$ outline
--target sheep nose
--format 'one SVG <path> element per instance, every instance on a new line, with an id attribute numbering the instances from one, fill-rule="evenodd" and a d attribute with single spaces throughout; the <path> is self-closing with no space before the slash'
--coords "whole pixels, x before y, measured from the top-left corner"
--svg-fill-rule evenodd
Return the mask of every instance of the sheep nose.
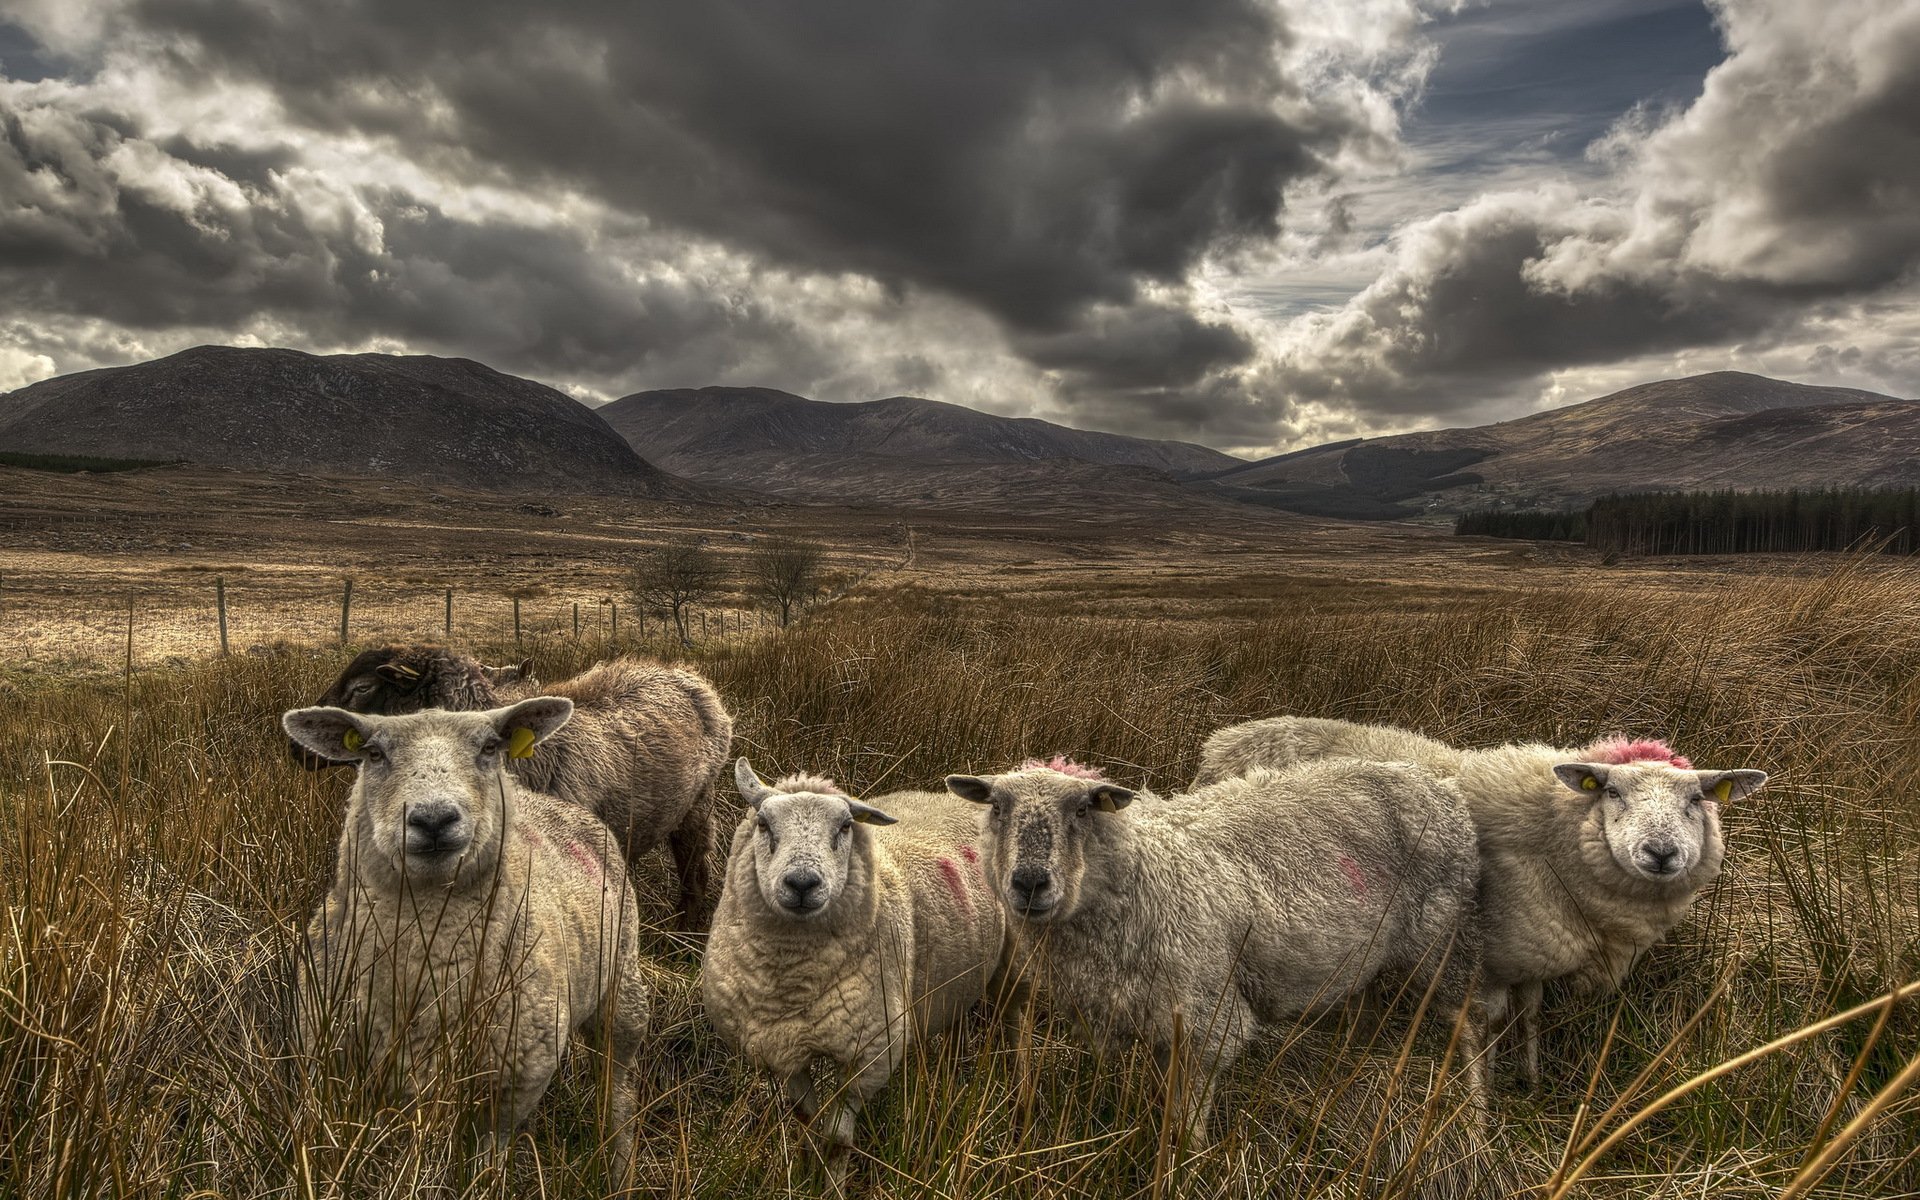
<path id="1" fill-rule="evenodd" d="M 818 905 L 815 895 L 824 882 L 819 874 L 811 870 L 796 870 L 785 875 L 782 880 L 786 895 L 783 899 L 784 906 L 796 911 L 805 911 Z"/>
<path id="2" fill-rule="evenodd" d="M 1010 880 L 1014 900 L 1023 907 L 1031 906 L 1043 900 L 1051 885 L 1051 872 L 1044 867 L 1022 866 L 1012 872 Z"/>
<path id="3" fill-rule="evenodd" d="M 461 814 L 455 806 L 442 804 L 410 807 L 406 816 L 406 825 L 409 831 L 418 833 L 427 840 L 436 841 L 460 820 Z"/>
<path id="4" fill-rule="evenodd" d="M 1664 874 L 1673 869 L 1679 854 L 1678 848 L 1669 842 L 1648 842 L 1642 844 L 1642 850 L 1655 874 Z"/>

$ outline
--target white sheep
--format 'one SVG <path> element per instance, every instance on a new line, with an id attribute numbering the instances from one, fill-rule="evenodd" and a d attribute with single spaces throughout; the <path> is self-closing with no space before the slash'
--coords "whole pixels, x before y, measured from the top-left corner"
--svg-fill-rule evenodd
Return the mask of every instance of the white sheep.
<path id="1" fill-rule="evenodd" d="M 505 769 L 508 758 L 523 758 L 571 717 L 573 705 L 565 698 L 539 697 L 484 712 L 426 711 L 406 716 L 376 716 L 326 706 L 293 710 L 282 717 L 286 734 L 318 755 L 358 764 L 330 889 L 308 930 L 299 988 L 300 1028 L 309 1050 L 322 1053 L 347 1041 L 398 1070 L 398 1085 L 410 1097 L 427 1093 L 436 1079 L 478 1082 L 489 1146 L 498 1148 L 531 1113 L 560 1065 L 570 1033 L 589 1028 L 605 1032 L 613 1067 L 610 1113 L 614 1166 L 624 1176 L 632 1160 L 640 1051 L 650 1002 L 638 944 L 639 916 L 619 845 L 604 823 L 580 806 L 529 790 Z"/>
<path id="2" fill-rule="evenodd" d="M 1767 780 L 1758 770 L 1693 770 L 1689 761 L 1661 742 L 1608 738 L 1575 750 L 1530 743 L 1465 752 L 1402 728 L 1282 716 L 1218 730 L 1204 744 L 1201 779 L 1257 767 L 1283 767 L 1317 755 L 1383 755 L 1416 762 L 1457 781 L 1473 815 L 1480 842 L 1486 980 L 1492 1020 L 1510 1015 L 1521 1026 L 1521 1078 L 1532 1085 L 1539 1073 L 1539 1016 L 1545 983 L 1562 980 L 1585 992 L 1615 989 L 1636 960 L 1681 920 L 1700 891 L 1721 871 L 1724 849 L 1718 817 L 1718 805 L 1750 795 Z"/>
<path id="3" fill-rule="evenodd" d="M 986 808 L 981 846 L 988 879 L 1009 912 L 1017 959 L 1035 975 L 1034 986 L 1102 1037 L 1145 1041 L 1167 1070 L 1184 1036 L 1195 1083 L 1184 1117 L 1190 1142 L 1204 1144 L 1214 1079 L 1263 1027 L 1339 1005 L 1364 989 L 1403 987 L 1418 997 L 1432 986 L 1434 1010 L 1448 1018 L 1468 1006 L 1460 1050 L 1475 1108 L 1482 1104 L 1474 981 L 1480 961 L 1472 910 L 1478 863 L 1470 820 L 1453 787 L 1414 765 L 1331 760 L 1233 778 L 1165 802 L 1106 781 L 1086 768 L 1059 759 L 991 777 L 949 776 L 949 790 Z"/>
<path id="4" fill-rule="evenodd" d="M 1442 742 L 1401 727 L 1355 723 L 1342 720 L 1287 716 L 1247 722 L 1219 729 L 1203 742 L 1200 765 L 1191 787 L 1198 788 L 1260 768 L 1281 769 L 1298 762 L 1331 757 L 1347 757 L 1371 761 L 1403 761 L 1417 763 L 1448 777 L 1457 773 L 1458 750 Z"/>
<path id="5" fill-rule="evenodd" d="M 721 1034 L 779 1081 L 808 1122 L 823 1108 L 812 1077 L 818 1063 L 839 1071 L 826 1167 L 836 1187 L 846 1178 L 857 1113 L 887 1082 L 914 1042 L 955 1024 L 993 986 L 1002 954 L 1005 923 L 979 868 L 976 822 L 943 794 L 901 792 L 864 804 L 822 777 L 792 774 L 769 788 L 742 757 L 736 764 L 736 783 L 751 809 L 735 830 L 722 895 L 704 956 L 701 979 L 707 1013 Z"/>
<path id="6" fill-rule="evenodd" d="M 680 885 L 678 920 L 683 929 L 703 925 L 712 903 L 713 794 L 731 748 L 732 720 L 718 694 L 700 674 L 641 659 L 623 657 L 599 664 L 544 691 L 574 701 L 574 717 L 540 756 L 512 764 L 523 785 L 585 806 L 607 823 L 626 849 L 628 870 L 637 879 L 650 849 L 664 842 L 671 854 Z M 388 716 L 430 709 L 481 711 L 529 696 L 535 688 L 529 659 L 515 667 L 490 668 L 473 658 L 432 643 L 375 646 L 357 655 L 314 704 Z M 290 746 L 297 761 L 315 771 L 331 764 L 297 744 Z"/>

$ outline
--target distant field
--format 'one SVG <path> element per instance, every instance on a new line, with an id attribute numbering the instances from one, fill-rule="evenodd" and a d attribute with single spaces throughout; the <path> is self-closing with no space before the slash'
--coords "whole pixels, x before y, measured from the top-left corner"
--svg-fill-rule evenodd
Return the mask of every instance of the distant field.
<path id="1" fill-rule="evenodd" d="M 1613 999 L 1557 998 L 1547 1039 L 1548 1084 L 1539 1095 L 1501 1097 L 1491 1148 L 1418 1132 L 1458 1100 L 1428 1093 L 1425 1061 L 1345 1048 L 1321 1029 L 1249 1058 L 1227 1087 L 1218 1146 L 1178 1164 L 1157 1151 L 1161 1107 L 1138 1057 L 1106 1060 L 1077 1047 L 1069 1028 L 1043 1023 L 1026 1058 L 988 1021 L 910 1066 L 862 1124 L 855 1192 L 873 1196 L 1534 1196 L 1557 1171 L 1584 1168 L 1581 1196 L 1775 1196 L 1822 1142 L 1840 1151 L 1814 1195 L 1871 1197 L 1920 1192 L 1920 1100 L 1896 1089 L 1920 1053 L 1920 1003 L 1868 1015 L 1760 1060 L 1670 1105 L 1599 1161 L 1587 1161 L 1603 1132 L 1701 1071 L 1920 976 L 1920 805 L 1904 782 L 1920 772 L 1920 574 L 1845 561 L 1758 588 L 1712 573 L 1679 583 L 1532 563 L 1521 587 L 1496 588 L 1488 565 L 1473 588 L 1286 578 L 1093 551 L 1034 555 L 1024 542 L 975 576 L 882 571 L 790 632 L 705 642 L 693 652 L 736 709 L 740 749 L 768 772 L 807 767 L 866 791 L 931 785 L 948 770 L 991 770 L 1032 752 L 1071 751 L 1125 781 L 1173 791 L 1190 775 L 1201 737 L 1222 722 L 1281 711 L 1403 722 L 1468 744 L 1527 737 L 1574 743 L 1611 730 L 1666 734 L 1702 763 L 1765 767 L 1768 789 L 1727 814 L 1729 873 Z M 603 1166 L 592 1146 L 593 1083 L 583 1063 L 548 1098 L 509 1180 L 465 1177 L 444 1123 L 400 1118 L 340 1081 L 314 1080 L 286 1055 L 286 958 L 325 881 L 346 778 L 303 774 L 288 763 L 275 718 L 316 695 L 352 648 L 290 645 L 274 656 L 152 661 L 136 632 L 136 669 L 12 673 L 0 701 L 0 1073 L 0 1193 L 28 1196 L 598 1195 Z M 698 1017 L 694 947 L 660 934 L 661 988 L 640 1194 L 712 1197 L 819 1193 L 795 1125 Z M 548 678 L 582 667 L 605 647 L 541 627 L 527 647 Z M 476 648 L 499 658 L 517 649 L 496 636 Z"/>

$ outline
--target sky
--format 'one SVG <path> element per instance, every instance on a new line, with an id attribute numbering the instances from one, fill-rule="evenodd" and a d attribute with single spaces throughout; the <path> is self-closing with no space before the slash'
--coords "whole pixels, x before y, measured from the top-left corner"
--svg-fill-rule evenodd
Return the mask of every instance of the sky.
<path id="1" fill-rule="evenodd" d="M 907 394 L 1259 456 L 1344 437 L 1505 419 L 1654 379 L 1725 368 L 1920 397 L 1920 4 L 1902 0 L 701 0 L 0 0 L 0 391 L 76 370 L 139 361 L 204 343 L 466 356 L 598 402 L 646 388 L 758 384 L 837 401 Z"/>

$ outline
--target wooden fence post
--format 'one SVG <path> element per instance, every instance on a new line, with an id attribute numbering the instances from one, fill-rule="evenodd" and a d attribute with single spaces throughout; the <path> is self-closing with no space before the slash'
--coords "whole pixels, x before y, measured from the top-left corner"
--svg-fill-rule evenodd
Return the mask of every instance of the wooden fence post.
<path id="1" fill-rule="evenodd" d="M 579 626 L 579 604 L 577 601 L 572 604 L 572 625 L 574 639 L 578 640 L 580 631 Z"/>
<path id="2" fill-rule="evenodd" d="M 700 615 L 700 624 L 701 636 L 703 640 L 707 638 L 707 615 L 703 610 Z"/>
<path id="3" fill-rule="evenodd" d="M 618 636 L 618 606 L 616 602 L 611 605 L 611 633 L 613 642 L 617 644 Z"/>
<path id="4" fill-rule="evenodd" d="M 516 596 L 513 600 L 513 613 L 514 635 L 516 647 L 522 645 L 521 618 L 521 603 L 520 598 Z"/>
<path id="5" fill-rule="evenodd" d="M 443 635 L 446 640 L 451 641 L 451 632 L 454 590 L 450 587 L 445 590 L 444 603 Z"/>
<path id="6" fill-rule="evenodd" d="M 342 645 L 346 644 L 348 638 L 353 582 L 352 577 L 347 577 L 344 582 L 339 633 L 339 640 Z"/>
<path id="7" fill-rule="evenodd" d="M 227 611 L 224 589 L 224 578 L 216 575 L 216 600 L 218 616 L 218 628 L 222 658 L 230 656 Z"/>

